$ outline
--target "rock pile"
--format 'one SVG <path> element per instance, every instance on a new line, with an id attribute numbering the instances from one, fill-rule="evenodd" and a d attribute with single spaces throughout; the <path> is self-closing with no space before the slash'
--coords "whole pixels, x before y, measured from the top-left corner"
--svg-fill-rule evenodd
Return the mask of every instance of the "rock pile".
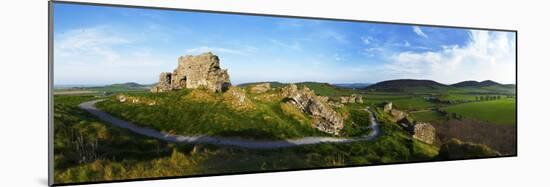
<path id="1" fill-rule="evenodd" d="M 313 126 L 319 130 L 330 134 L 337 135 L 344 125 L 344 119 L 325 102 L 326 99 L 322 97 L 316 96 L 314 92 L 307 87 L 304 86 L 301 90 L 296 85 L 292 84 L 291 85 L 284 87 L 281 94 L 286 102 L 290 103 L 305 113 L 312 116 L 313 120 Z"/>
<path id="2" fill-rule="evenodd" d="M 250 88 L 250 92 L 253 93 L 257 94 L 266 92 L 270 90 L 271 88 L 271 87 L 270 83 L 260 83 L 262 84 L 257 84 L 253 86 Z"/>
<path id="3" fill-rule="evenodd" d="M 227 70 L 221 69 L 218 56 L 215 55 L 210 52 L 195 56 L 189 55 L 179 57 L 177 68 L 172 73 L 168 72 L 161 73 L 159 79 L 159 83 L 149 90 L 152 92 L 163 92 L 185 88 L 204 88 L 216 92 L 226 91 L 231 84 Z"/>
<path id="4" fill-rule="evenodd" d="M 392 117 L 392 121 L 397 123 L 403 127 L 412 137 L 429 144 L 433 144 L 435 140 L 436 129 L 429 123 L 423 122 L 418 122 L 411 119 L 406 112 L 393 108 L 392 103 L 390 102 L 384 105 L 384 112 L 388 113 Z"/>
<path id="5" fill-rule="evenodd" d="M 341 98 L 341 103 L 345 104 L 346 103 L 363 103 L 363 100 L 361 95 L 352 94 L 352 95 L 348 97 L 346 96 L 339 97 Z"/>

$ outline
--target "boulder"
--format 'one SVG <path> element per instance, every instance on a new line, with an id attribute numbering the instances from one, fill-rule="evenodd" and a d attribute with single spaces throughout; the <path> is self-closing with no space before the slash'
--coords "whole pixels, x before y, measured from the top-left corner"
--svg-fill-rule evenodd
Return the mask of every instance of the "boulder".
<path id="1" fill-rule="evenodd" d="M 357 95 L 356 97 L 355 95 L 355 102 L 357 103 L 361 103 L 362 105 L 363 101 L 362 96 L 361 95 Z"/>
<path id="2" fill-rule="evenodd" d="M 389 102 L 385 104 L 384 107 L 384 112 L 390 112 L 392 109 L 392 104 L 393 103 Z"/>
<path id="3" fill-rule="evenodd" d="M 412 131 L 413 138 L 415 138 L 428 144 L 433 144 L 435 140 L 436 131 L 434 127 L 429 123 L 421 122 L 417 122 L 414 126 L 413 133 Z"/>
<path id="4" fill-rule="evenodd" d="M 270 90 L 271 88 L 271 87 L 270 83 L 260 83 L 262 84 L 257 84 L 251 87 L 250 89 L 251 93 L 255 93 L 257 94 L 266 92 Z"/>
<path id="5" fill-rule="evenodd" d="M 346 103 L 363 103 L 362 96 L 360 95 L 352 94 L 352 95 L 348 97 L 349 96 L 344 96 L 340 97 L 341 101 L 341 103 L 345 104 Z"/>
<path id="6" fill-rule="evenodd" d="M 178 57 L 178 66 L 172 73 L 166 72 L 160 74 L 159 83 L 149 90 L 152 92 L 163 92 L 172 90 L 176 90 L 184 88 L 202 88 L 216 92 L 226 91 L 231 84 L 227 70 L 220 68 L 219 57 L 209 52 L 195 56 L 190 55 Z"/>
<path id="7" fill-rule="evenodd" d="M 341 98 L 340 96 L 340 100 L 342 101 L 339 101 L 343 104 L 350 103 L 349 97 L 342 96 Z"/>
<path id="8" fill-rule="evenodd" d="M 389 113 L 392 117 L 393 117 L 394 121 L 400 121 L 406 118 L 408 115 L 407 113 L 396 109 L 391 109 Z"/>
<path id="9" fill-rule="evenodd" d="M 314 92 L 305 86 L 300 90 L 296 85 L 292 84 L 283 88 L 281 93 L 285 101 L 292 104 L 303 112 L 309 115 L 313 118 L 313 126 L 319 130 L 330 134 L 337 135 L 344 125 L 344 121 L 342 117 L 325 102 L 323 97 L 316 96 Z"/>

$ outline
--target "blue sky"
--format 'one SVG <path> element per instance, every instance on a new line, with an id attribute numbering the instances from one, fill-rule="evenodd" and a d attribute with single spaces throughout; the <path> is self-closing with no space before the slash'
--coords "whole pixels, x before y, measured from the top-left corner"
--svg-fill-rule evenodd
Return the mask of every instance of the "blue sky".
<path id="1" fill-rule="evenodd" d="M 177 57 L 184 55 L 195 55 L 210 51 L 220 57 L 222 68 L 227 68 L 234 84 L 262 81 L 296 82 L 309 81 L 336 83 L 373 83 L 385 80 L 406 78 L 419 79 L 429 79 L 444 83 L 454 83 L 465 80 L 493 80 L 503 83 L 515 83 L 515 37 L 514 33 L 404 25 L 286 18 L 159 10 L 81 5 L 55 3 L 54 8 L 54 84 L 108 84 L 126 82 L 153 83 L 157 81 L 159 73 L 172 71 L 177 65 Z"/>

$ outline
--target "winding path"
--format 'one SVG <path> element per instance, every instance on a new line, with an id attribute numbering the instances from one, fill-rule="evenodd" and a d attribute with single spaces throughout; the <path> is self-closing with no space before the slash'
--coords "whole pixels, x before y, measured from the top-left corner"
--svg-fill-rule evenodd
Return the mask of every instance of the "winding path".
<path id="1" fill-rule="evenodd" d="M 344 143 L 360 141 L 371 141 L 378 137 L 380 134 L 379 124 L 375 119 L 373 114 L 366 108 L 365 110 L 370 113 L 372 130 L 370 134 L 365 136 L 352 138 L 317 137 L 307 137 L 295 139 L 275 140 L 257 140 L 234 138 L 217 137 L 204 135 L 191 136 L 181 135 L 174 135 L 168 134 L 149 128 L 140 127 L 132 123 L 113 116 L 95 107 L 95 104 L 106 99 L 99 99 L 86 102 L 79 104 L 80 108 L 88 112 L 102 120 L 120 128 L 124 128 L 139 134 L 175 143 L 199 143 L 234 146 L 247 148 L 260 149 L 282 148 L 302 145 L 326 143 Z"/>

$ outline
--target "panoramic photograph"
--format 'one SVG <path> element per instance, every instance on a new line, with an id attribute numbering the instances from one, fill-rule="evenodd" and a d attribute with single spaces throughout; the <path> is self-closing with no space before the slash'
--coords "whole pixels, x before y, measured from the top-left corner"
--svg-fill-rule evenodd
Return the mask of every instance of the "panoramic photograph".
<path id="1" fill-rule="evenodd" d="M 53 137 L 53 184 L 65 184 L 262 172 L 392 164 L 517 156 L 516 39 L 516 32 L 437 26 L 270 16 L 191 11 L 91 5 L 56 2 L 52 5 L 52 57 Z"/>

